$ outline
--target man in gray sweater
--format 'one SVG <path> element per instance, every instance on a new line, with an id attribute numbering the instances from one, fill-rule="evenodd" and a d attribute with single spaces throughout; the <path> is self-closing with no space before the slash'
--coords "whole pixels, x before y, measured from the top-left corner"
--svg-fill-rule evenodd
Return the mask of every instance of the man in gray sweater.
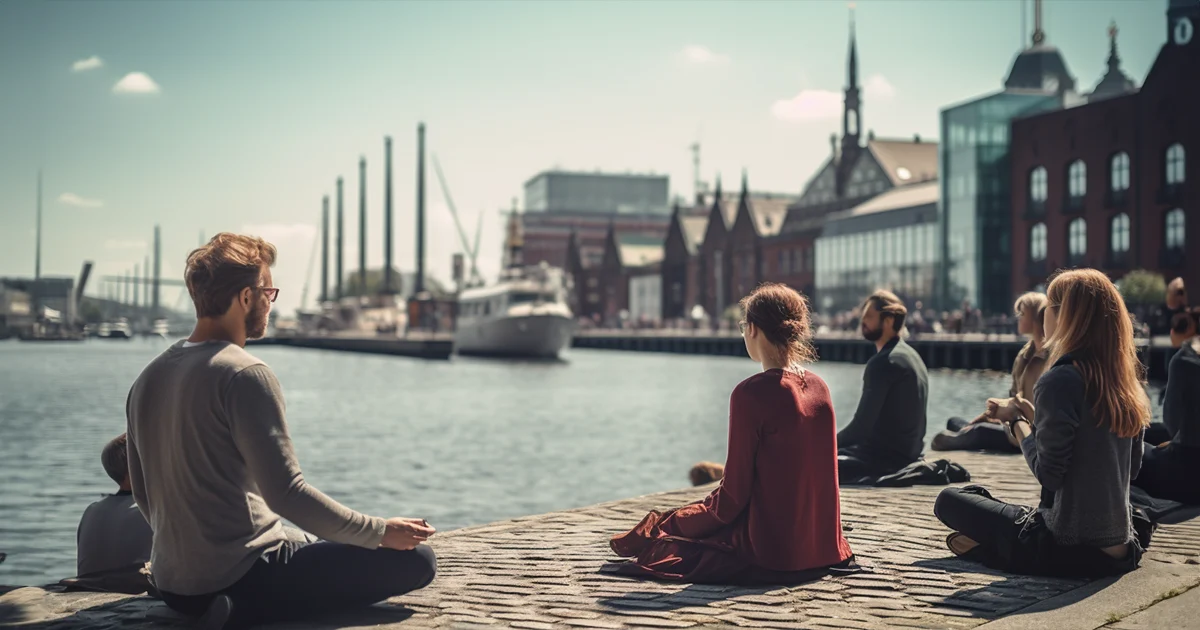
<path id="1" fill-rule="evenodd" d="M 270 286 L 276 248 L 259 238 L 222 233 L 187 257 L 186 282 L 197 311 L 197 324 L 190 338 L 173 345 L 147 366 L 131 388 L 127 403 L 129 468 L 133 497 L 154 532 L 151 556 L 152 579 L 169 607 L 200 618 L 205 628 L 237 627 L 304 618 L 335 610 L 368 605 L 430 584 L 436 569 L 434 553 L 423 542 L 436 531 L 421 519 L 372 517 L 348 509 L 305 482 L 289 437 L 281 388 L 271 369 L 243 349 L 247 339 L 264 335 L 270 307 L 280 290 Z M 324 541 L 311 543 L 286 535 L 281 516 Z"/>

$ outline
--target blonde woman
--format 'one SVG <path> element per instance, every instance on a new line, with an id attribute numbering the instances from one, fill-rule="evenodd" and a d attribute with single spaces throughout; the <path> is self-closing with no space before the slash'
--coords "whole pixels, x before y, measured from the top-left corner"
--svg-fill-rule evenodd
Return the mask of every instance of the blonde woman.
<path id="1" fill-rule="evenodd" d="M 1006 435 L 1001 423 L 1005 419 L 1012 420 L 1010 414 L 1021 408 L 1028 419 L 1033 420 L 1032 403 L 1034 385 L 1046 367 L 1047 351 L 1044 343 L 1046 338 L 1043 319 L 1047 296 L 1041 293 L 1029 292 L 1020 296 L 1013 306 L 1018 322 L 1018 332 L 1029 337 L 1029 341 L 1016 356 L 1011 373 L 1012 378 L 1008 398 L 993 398 L 988 400 L 986 410 L 970 421 L 957 417 L 947 420 L 947 429 L 935 435 L 931 443 L 931 449 L 940 451 L 959 450 L 985 450 L 1005 452 L 1021 452 L 1014 438 Z"/>
<path id="2" fill-rule="evenodd" d="M 1144 549 L 1132 533 L 1129 488 L 1141 465 L 1143 432 L 1150 420 L 1150 406 L 1142 383 L 1143 369 L 1134 346 L 1132 322 L 1117 288 L 1099 270 L 1070 270 L 1055 277 L 1048 288 L 1047 324 L 1055 331 L 1048 341 L 1050 369 L 1037 382 L 1033 399 L 1038 416 L 1037 428 L 1022 414 L 1006 425 L 1019 440 L 1029 467 L 1042 486 L 1042 505 L 1036 509 L 997 501 L 983 487 L 948 488 L 939 495 L 934 508 L 938 518 L 953 530 L 946 543 L 955 554 L 997 569 L 1026 574 L 1096 577 L 1120 574 L 1137 568 Z"/>

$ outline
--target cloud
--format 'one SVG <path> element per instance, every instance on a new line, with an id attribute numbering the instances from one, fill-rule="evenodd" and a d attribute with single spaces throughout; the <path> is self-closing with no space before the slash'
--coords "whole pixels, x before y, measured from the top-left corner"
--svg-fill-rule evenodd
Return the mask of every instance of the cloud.
<path id="1" fill-rule="evenodd" d="M 686 46 L 680 51 L 679 56 L 686 62 L 693 65 L 724 66 L 731 64 L 731 59 L 728 55 L 717 53 L 705 46 L 693 44 Z"/>
<path id="2" fill-rule="evenodd" d="M 844 94 L 836 91 L 811 89 L 803 90 L 792 98 L 778 100 L 771 106 L 771 112 L 777 119 L 791 122 L 821 120 L 835 118 L 842 116 Z M 863 90 L 865 98 L 877 101 L 889 101 L 895 96 L 895 87 L 881 74 L 871 75 L 864 83 Z"/>
<path id="3" fill-rule="evenodd" d="M 119 94 L 158 94 L 161 90 L 159 86 L 153 79 L 143 72 L 133 72 L 126 75 L 114 85 L 113 92 Z"/>
<path id="4" fill-rule="evenodd" d="M 843 97 L 840 93 L 824 90 L 803 90 L 793 98 L 777 100 L 771 107 L 771 112 L 777 119 L 790 122 L 819 120 L 837 117 L 841 115 L 843 107 Z"/>
<path id="5" fill-rule="evenodd" d="M 100 68 L 104 66 L 103 60 L 97 56 L 93 55 L 91 57 L 77 61 L 72 64 L 72 72 L 82 72 Z"/>
<path id="6" fill-rule="evenodd" d="M 66 205 L 82 208 L 98 208 L 103 207 L 104 203 L 102 200 L 85 198 L 70 192 L 66 192 L 61 194 L 58 198 L 59 203 Z"/>
<path id="7" fill-rule="evenodd" d="M 869 77 L 864 84 L 864 95 L 868 98 L 879 100 L 890 100 L 895 94 L 895 89 L 891 83 L 881 75 L 877 74 Z"/>
<path id="8" fill-rule="evenodd" d="M 147 242 L 143 240 L 125 240 L 109 239 L 104 244 L 105 249 L 130 249 L 143 250 L 147 248 Z"/>

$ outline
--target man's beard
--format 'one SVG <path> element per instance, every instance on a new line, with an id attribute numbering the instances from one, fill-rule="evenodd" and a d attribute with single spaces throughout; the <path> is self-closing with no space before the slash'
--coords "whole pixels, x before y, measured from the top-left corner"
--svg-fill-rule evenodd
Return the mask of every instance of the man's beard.
<path id="1" fill-rule="evenodd" d="M 883 331 L 882 327 L 873 330 L 864 327 L 861 331 L 863 337 L 867 340 L 873 342 L 878 341 L 883 335 Z"/>
<path id="2" fill-rule="evenodd" d="M 251 311 L 247 313 L 245 320 L 246 334 L 248 339 L 257 339 L 261 338 L 265 335 L 267 326 L 269 308 L 261 308 L 256 305 Z"/>

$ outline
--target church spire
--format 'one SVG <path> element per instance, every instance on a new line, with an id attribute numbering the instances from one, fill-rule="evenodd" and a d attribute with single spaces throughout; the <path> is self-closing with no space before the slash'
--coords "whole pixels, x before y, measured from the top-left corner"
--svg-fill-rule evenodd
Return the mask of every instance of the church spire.
<path id="1" fill-rule="evenodd" d="M 1098 100 L 1128 94 L 1136 91 L 1136 84 L 1121 70 L 1116 40 L 1118 30 L 1114 20 L 1108 30 L 1110 41 L 1110 49 L 1107 61 L 1107 71 L 1090 96 L 1090 100 Z"/>
<path id="2" fill-rule="evenodd" d="M 1044 43 L 1046 36 L 1043 29 L 1042 12 L 1042 0 L 1034 0 L 1034 31 L 1032 35 L 1032 42 L 1034 47 L 1039 46 Z"/>
<path id="3" fill-rule="evenodd" d="M 1112 21 L 1108 30 L 1110 41 L 1110 47 L 1109 56 L 1107 60 L 1108 72 L 1120 72 L 1120 59 L 1117 50 L 1117 37 L 1118 29 L 1115 20 Z"/>
<path id="4" fill-rule="evenodd" d="M 844 100 L 845 109 L 844 114 L 842 135 L 843 153 L 846 153 L 846 147 L 858 147 L 861 124 L 861 113 L 860 92 L 858 82 L 858 66 L 856 48 L 854 5 L 850 4 L 849 34 L 849 45 L 847 75 L 847 83 Z"/>

